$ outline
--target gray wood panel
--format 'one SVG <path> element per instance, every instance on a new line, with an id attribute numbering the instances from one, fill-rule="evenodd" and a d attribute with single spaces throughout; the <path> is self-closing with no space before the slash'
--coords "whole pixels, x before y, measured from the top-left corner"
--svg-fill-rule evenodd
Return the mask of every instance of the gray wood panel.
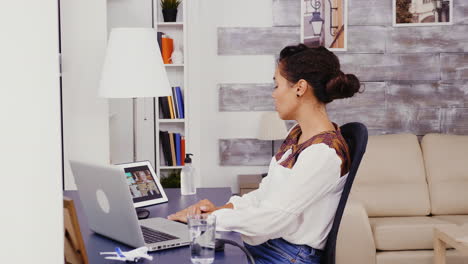
<path id="1" fill-rule="evenodd" d="M 301 0 L 273 0 L 272 4 L 273 26 L 300 26 L 301 8 Z"/>
<path id="2" fill-rule="evenodd" d="M 386 88 L 385 90 L 386 85 L 385 82 L 365 82 L 361 84 L 361 93 L 356 93 L 353 97 L 349 98 L 335 100 L 327 105 L 327 110 L 346 110 L 350 108 L 380 108 L 385 106 L 386 102 L 385 96 Z"/>
<path id="3" fill-rule="evenodd" d="M 468 135 L 468 108 L 448 108 L 442 110 L 442 117 L 441 132 L 444 133 L 457 134 L 464 135 Z"/>
<path id="4" fill-rule="evenodd" d="M 437 82 L 389 82 L 387 85 L 387 89 L 386 96 L 388 105 L 402 106 L 419 108 L 446 107 L 462 107 L 467 106 L 468 100 L 467 96 L 468 94 L 468 81 L 446 82 L 441 81 Z"/>
<path id="5" fill-rule="evenodd" d="M 410 80 L 440 80 L 440 59 L 439 54 L 338 54 L 342 67 L 343 72 L 348 73 L 352 73 L 358 76 L 361 81 L 387 81 Z"/>
<path id="6" fill-rule="evenodd" d="M 468 54 L 447 54 L 443 53 L 440 55 L 441 59 L 441 74 L 442 80 L 457 80 L 468 79 Z"/>
<path id="7" fill-rule="evenodd" d="M 438 108 L 430 109 L 419 109 L 399 106 L 398 108 L 351 108 L 344 111 L 343 110 L 329 111 L 329 116 L 331 120 L 340 125 L 350 122 L 360 122 L 366 125 L 371 135 L 394 133 L 412 133 L 420 135 L 423 135 L 427 133 L 440 131 L 440 112 Z"/>
<path id="8" fill-rule="evenodd" d="M 367 108 L 363 107 L 361 108 L 335 109 L 328 111 L 329 117 L 332 122 L 334 122 L 340 126 L 346 123 L 353 122 L 360 122 L 366 125 L 368 129 L 370 135 L 374 135 L 383 134 L 387 131 L 386 121 L 387 117 L 386 115 L 386 111 L 384 107 L 380 108 Z"/>
<path id="9" fill-rule="evenodd" d="M 270 83 L 260 84 L 253 84 L 219 84 L 219 111 L 274 111 L 274 101 L 271 95 L 273 90 L 274 84 Z"/>
<path id="10" fill-rule="evenodd" d="M 222 112 L 249 111 L 275 111 L 273 98 L 271 96 L 274 84 L 219 84 L 219 111 Z M 331 103 L 326 107 L 329 109 L 342 109 L 352 107 L 380 107 L 385 105 L 385 82 L 363 82 L 361 89 L 362 93 L 357 93 L 351 98 L 336 100 Z"/>
<path id="11" fill-rule="evenodd" d="M 271 152 L 271 141 L 267 141 L 255 139 L 219 139 L 219 149 L 220 159 L 219 161 L 221 166 L 236 166 L 240 165 L 245 166 L 261 166 L 268 165 L 272 157 Z M 277 143 L 276 146 L 280 146 Z"/>
<path id="12" fill-rule="evenodd" d="M 298 44 L 300 40 L 300 27 L 220 27 L 218 30 L 218 55 L 253 55 L 278 54 L 284 46 Z"/>
<path id="13" fill-rule="evenodd" d="M 348 26 L 348 52 L 357 53 L 384 53 L 386 49 L 386 44 L 387 32 L 388 28 L 383 26 Z"/>
<path id="14" fill-rule="evenodd" d="M 468 1 L 466 0 L 454 0 L 454 23 L 459 24 L 468 24 Z"/>
<path id="15" fill-rule="evenodd" d="M 452 26 L 415 27 L 408 27 L 390 28 L 388 36 L 387 51 L 389 53 L 412 53 L 425 52 L 429 53 L 442 52 L 468 52 L 468 25 L 454 25 Z"/>
<path id="16" fill-rule="evenodd" d="M 387 133 L 410 133 L 418 135 L 423 135 L 429 133 L 440 133 L 441 115 L 440 108 L 414 108 L 397 105 L 387 109 L 386 114 L 387 117 L 386 124 L 387 129 L 386 130 Z"/>
<path id="17" fill-rule="evenodd" d="M 348 13 L 348 25 L 392 25 L 392 0 L 349 0 Z"/>

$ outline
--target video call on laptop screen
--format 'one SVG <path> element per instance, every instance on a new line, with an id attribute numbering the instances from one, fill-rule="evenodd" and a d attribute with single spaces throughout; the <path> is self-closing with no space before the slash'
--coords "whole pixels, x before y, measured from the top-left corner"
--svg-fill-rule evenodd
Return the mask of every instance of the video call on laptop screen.
<path id="1" fill-rule="evenodd" d="M 133 198 L 134 203 L 154 199 L 163 198 L 148 167 L 146 166 L 138 166 L 140 167 L 125 168 L 126 179 L 129 186 L 130 192 Z"/>

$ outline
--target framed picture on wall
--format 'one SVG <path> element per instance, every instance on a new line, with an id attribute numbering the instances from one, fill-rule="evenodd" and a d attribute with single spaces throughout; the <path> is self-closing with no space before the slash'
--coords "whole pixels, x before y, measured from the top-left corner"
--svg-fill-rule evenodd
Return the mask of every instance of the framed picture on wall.
<path id="1" fill-rule="evenodd" d="M 399 27 L 412 26 L 422 26 L 445 25 L 451 25 L 453 21 L 453 0 L 393 0 L 393 26 Z"/>
<path id="2" fill-rule="evenodd" d="M 346 51 L 347 47 L 347 4 L 348 0 L 297 0 L 301 2 L 301 42 L 310 47 L 324 46 L 331 50 L 338 51 Z"/>

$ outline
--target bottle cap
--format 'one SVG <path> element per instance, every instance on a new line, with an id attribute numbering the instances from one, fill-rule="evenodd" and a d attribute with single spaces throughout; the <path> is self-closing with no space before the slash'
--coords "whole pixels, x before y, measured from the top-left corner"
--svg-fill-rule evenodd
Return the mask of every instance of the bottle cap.
<path id="1" fill-rule="evenodd" d="M 192 161 L 190 157 L 191 156 L 193 156 L 193 154 L 189 153 L 187 153 L 185 158 L 184 161 L 186 163 L 191 163 Z"/>

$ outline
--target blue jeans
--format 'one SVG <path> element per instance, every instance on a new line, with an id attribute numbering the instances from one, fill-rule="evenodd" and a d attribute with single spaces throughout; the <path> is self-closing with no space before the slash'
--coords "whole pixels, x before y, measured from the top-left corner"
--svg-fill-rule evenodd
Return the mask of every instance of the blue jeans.
<path id="1" fill-rule="evenodd" d="M 319 264 L 322 258 L 323 252 L 322 250 L 318 250 L 306 245 L 298 245 L 292 244 L 281 238 L 270 240 L 262 244 L 254 246 L 244 243 L 247 250 L 251 253 L 255 260 L 256 264 L 284 264 L 288 263 L 301 264 Z"/>

